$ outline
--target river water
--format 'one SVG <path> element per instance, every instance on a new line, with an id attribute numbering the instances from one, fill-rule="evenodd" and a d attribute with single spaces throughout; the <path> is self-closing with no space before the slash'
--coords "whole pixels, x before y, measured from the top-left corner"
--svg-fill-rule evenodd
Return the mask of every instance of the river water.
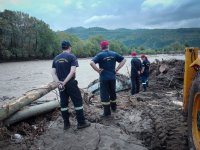
<path id="1" fill-rule="evenodd" d="M 9 97 L 18 97 L 30 90 L 39 87 L 52 81 L 51 72 L 50 74 L 51 70 L 52 61 L 50 60 L 41 60 L 37 61 L 15 62 L 4 63 L 0 63 L 0 99 L 4 96 Z M 79 59 L 79 66 L 77 69 L 77 79 L 79 83 L 79 87 L 81 88 L 85 88 L 93 80 L 98 78 L 98 74 L 94 71 L 93 70 L 89 64 L 89 63 L 91 59 Z M 156 59 L 160 60 L 165 59 L 163 60 L 176 59 L 184 59 L 184 55 L 168 55 L 164 54 L 166 55 L 152 55 L 148 56 L 148 57 L 151 63 L 152 62 Z M 131 57 L 126 57 L 127 61 L 125 65 L 118 73 L 127 74 L 127 70 L 130 70 L 130 63 Z"/>

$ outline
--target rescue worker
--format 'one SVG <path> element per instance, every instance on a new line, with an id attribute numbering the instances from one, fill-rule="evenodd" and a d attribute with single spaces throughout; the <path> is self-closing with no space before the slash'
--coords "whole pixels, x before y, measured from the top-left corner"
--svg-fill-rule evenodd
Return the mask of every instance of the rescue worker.
<path id="1" fill-rule="evenodd" d="M 131 94 L 133 95 L 137 93 L 139 93 L 140 87 L 140 75 L 142 66 L 141 62 L 139 58 L 137 58 L 137 56 L 136 52 L 132 52 L 131 68 L 131 85 L 132 83 Z"/>
<path id="2" fill-rule="evenodd" d="M 61 45 L 62 45 L 62 48 L 63 52 L 56 56 L 53 61 L 52 68 L 52 76 L 54 80 L 54 81 L 58 83 L 58 85 L 60 96 L 61 102 L 60 100 L 62 119 L 63 117 L 64 123 L 64 130 L 66 130 L 71 127 L 70 126 L 69 115 L 68 109 L 69 97 L 70 97 L 74 105 L 76 113 L 77 123 L 78 121 L 77 128 L 79 129 L 84 128 L 90 126 L 90 123 L 85 119 L 83 109 L 82 98 L 81 93 L 78 87 L 78 83 L 75 79 L 76 69 L 79 65 L 77 59 L 75 55 L 71 54 L 71 45 L 69 41 L 63 41 Z"/>
<path id="3" fill-rule="evenodd" d="M 94 57 L 90 63 L 90 64 L 95 71 L 99 73 L 100 77 L 100 96 L 102 104 L 104 109 L 104 113 L 100 116 L 103 117 L 107 117 L 111 116 L 111 109 L 114 113 L 115 112 L 117 107 L 116 102 L 116 94 L 115 90 L 116 86 L 116 73 L 122 68 L 126 61 L 122 56 L 117 53 L 113 51 L 109 50 L 109 45 L 108 41 L 101 41 L 100 44 L 101 52 L 100 52 Z M 116 68 L 116 62 L 120 63 L 119 64 Z M 99 65 L 99 67 L 96 66 L 97 62 Z"/>
<path id="4" fill-rule="evenodd" d="M 141 78 L 142 83 L 143 87 L 143 91 L 146 92 L 148 85 L 149 70 L 150 68 L 150 62 L 149 62 L 147 57 L 143 54 L 141 55 L 142 63 Z"/>

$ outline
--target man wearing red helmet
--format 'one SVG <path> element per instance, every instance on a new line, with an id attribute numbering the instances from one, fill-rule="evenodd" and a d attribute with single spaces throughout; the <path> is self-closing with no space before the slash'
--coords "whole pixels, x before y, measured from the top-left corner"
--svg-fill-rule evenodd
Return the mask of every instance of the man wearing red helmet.
<path id="1" fill-rule="evenodd" d="M 150 63 L 147 58 L 144 54 L 141 55 L 142 63 L 141 77 L 143 88 L 144 90 L 142 91 L 146 92 L 148 85 L 148 79 L 149 75 Z"/>
<path id="2" fill-rule="evenodd" d="M 101 42 L 100 43 L 100 47 L 102 51 L 97 54 L 92 60 L 90 64 L 94 70 L 98 72 L 100 76 L 100 94 L 101 100 L 104 110 L 102 117 L 107 117 L 111 115 L 111 110 L 114 111 L 116 111 L 116 94 L 115 90 L 116 84 L 116 74 L 119 70 L 125 64 L 126 60 L 122 56 L 115 52 L 109 50 L 109 45 L 108 41 L 103 41 Z M 116 68 L 116 62 L 120 63 L 119 64 Z M 99 67 L 96 66 L 97 62 L 99 65 Z"/>
<path id="3" fill-rule="evenodd" d="M 140 78 L 140 74 L 142 66 L 140 59 L 137 58 L 137 56 L 136 52 L 132 52 L 131 68 L 131 85 L 132 83 L 131 94 L 133 95 L 137 93 L 139 93 L 140 88 L 140 84 L 139 80 Z"/>

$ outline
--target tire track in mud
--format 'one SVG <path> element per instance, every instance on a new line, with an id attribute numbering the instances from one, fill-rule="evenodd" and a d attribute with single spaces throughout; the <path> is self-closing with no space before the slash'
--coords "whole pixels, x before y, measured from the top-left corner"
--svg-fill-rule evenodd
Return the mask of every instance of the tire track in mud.
<path id="1" fill-rule="evenodd" d="M 149 136 L 148 131 L 147 133 L 143 133 L 140 135 L 144 138 L 146 146 L 149 146 L 150 149 L 171 149 L 169 150 L 175 149 L 173 150 L 182 149 L 180 150 L 188 149 L 187 144 L 187 126 L 186 119 L 182 114 L 182 110 L 181 106 L 176 105 L 171 102 L 172 98 L 170 97 L 169 99 L 165 98 L 161 99 L 157 101 L 153 105 L 151 101 L 145 104 L 147 106 L 142 115 L 150 117 L 152 121 L 153 131 L 152 136 Z M 157 103 L 156 107 L 155 105 Z"/>
<path id="2" fill-rule="evenodd" d="M 140 140 L 142 140 L 144 145 L 151 149 L 158 149 L 175 150 L 179 149 L 183 150 L 188 149 L 187 136 L 187 123 L 185 118 L 182 113 L 182 106 L 177 104 L 181 104 L 181 102 L 177 100 L 176 91 L 172 91 L 173 94 L 170 96 L 165 95 L 165 90 L 161 94 L 157 94 L 150 92 L 138 94 L 136 97 L 131 97 L 131 102 L 136 104 L 130 104 L 128 110 L 120 110 L 119 113 L 120 117 L 120 121 L 116 122 L 123 131 L 128 134 L 138 138 Z M 131 121 L 131 117 L 134 118 Z"/>

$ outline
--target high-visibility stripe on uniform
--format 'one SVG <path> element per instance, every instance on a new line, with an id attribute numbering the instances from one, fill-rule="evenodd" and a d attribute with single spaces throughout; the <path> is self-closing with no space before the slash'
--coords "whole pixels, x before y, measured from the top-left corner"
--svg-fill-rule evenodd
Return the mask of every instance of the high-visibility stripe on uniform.
<path id="1" fill-rule="evenodd" d="M 83 106 L 79 106 L 81 107 L 75 107 L 75 110 L 79 110 L 83 109 Z"/>
<path id="2" fill-rule="evenodd" d="M 61 111 L 67 111 L 68 109 L 68 107 L 64 108 L 61 108 Z"/>
<path id="3" fill-rule="evenodd" d="M 147 83 L 142 83 L 144 85 Z"/>
<path id="4" fill-rule="evenodd" d="M 103 106 L 104 105 L 110 105 L 110 102 L 101 102 Z"/>
<path id="5" fill-rule="evenodd" d="M 116 100 L 110 100 L 111 103 L 116 103 Z"/>

